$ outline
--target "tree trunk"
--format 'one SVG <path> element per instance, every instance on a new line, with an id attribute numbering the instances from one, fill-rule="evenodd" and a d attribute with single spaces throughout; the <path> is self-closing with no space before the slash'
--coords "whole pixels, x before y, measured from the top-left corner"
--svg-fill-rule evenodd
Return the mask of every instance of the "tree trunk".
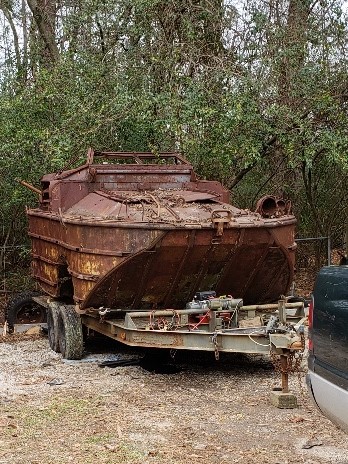
<path id="1" fill-rule="evenodd" d="M 3 11 L 4 15 L 8 22 L 12 32 L 13 38 L 13 42 L 16 60 L 17 75 L 20 75 L 22 66 L 21 59 L 19 44 L 18 34 L 13 20 L 12 13 L 8 7 L 3 1 L 0 1 L 0 9 Z"/>
<path id="2" fill-rule="evenodd" d="M 28 65 L 29 61 L 28 50 L 28 22 L 26 4 L 25 0 L 22 0 L 21 9 L 22 30 L 23 42 L 23 49 L 22 72 L 22 79 L 23 83 L 26 83 L 28 76 Z"/>
<path id="3" fill-rule="evenodd" d="M 52 1 L 40 0 L 27 0 L 28 5 L 32 13 L 39 32 L 41 38 L 45 46 L 45 50 L 47 53 L 48 61 L 55 63 L 59 58 L 59 51 L 58 47 L 56 43 L 55 30 L 54 18 L 55 14 L 55 6 Z"/>
<path id="4" fill-rule="evenodd" d="M 279 90 L 281 101 L 291 107 L 296 108 L 298 104 L 299 98 L 297 86 L 297 76 L 304 64 L 306 53 L 307 41 L 308 19 L 311 9 L 312 0 L 290 0 L 288 10 L 287 22 L 284 33 L 283 48 L 283 57 L 279 81 Z"/>

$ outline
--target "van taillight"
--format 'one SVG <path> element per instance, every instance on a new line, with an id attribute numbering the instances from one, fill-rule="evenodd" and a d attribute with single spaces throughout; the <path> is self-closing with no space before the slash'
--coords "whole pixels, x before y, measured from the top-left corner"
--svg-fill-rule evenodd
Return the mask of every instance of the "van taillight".
<path id="1" fill-rule="evenodd" d="M 308 332 L 309 340 L 308 347 L 310 351 L 313 351 L 312 329 L 313 327 L 313 315 L 314 303 L 314 299 L 312 295 L 312 297 L 308 307 L 308 327 L 309 331 Z"/>

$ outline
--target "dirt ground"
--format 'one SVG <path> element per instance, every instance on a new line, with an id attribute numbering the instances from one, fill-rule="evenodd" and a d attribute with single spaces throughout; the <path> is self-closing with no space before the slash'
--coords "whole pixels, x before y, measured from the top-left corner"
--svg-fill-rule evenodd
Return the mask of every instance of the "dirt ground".
<path id="1" fill-rule="evenodd" d="M 240 463 L 299 464 L 348 463 L 348 437 L 316 410 L 308 398 L 303 375 L 300 382 L 296 375 L 291 381 L 291 389 L 298 396 L 299 408 L 294 410 L 279 410 L 270 405 L 269 395 L 272 388 L 279 385 L 279 378 L 267 358 L 224 355 L 217 363 L 212 354 L 177 353 L 175 362 L 180 372 L 168 374 L 152 373 L 139 366 L 104 368 L 98 367 L 98 361 L 111 358 L 108 353 L 101 353 L 101 345 L 90 346 L 83 361 L 66 361 L 49 349 L 47 339 L 36 336 L 29 340 L 17 339 L 11 342 L 0 343 L 0 464 L 65 464 L 72 462 L 79 464 L 133 464 L 200 463 L 215 464 Z M 127 349 L 115 344 L 108 346 L 108 352 L 113 352 L 124 358 L 142 356 L 142 352 Z"/>

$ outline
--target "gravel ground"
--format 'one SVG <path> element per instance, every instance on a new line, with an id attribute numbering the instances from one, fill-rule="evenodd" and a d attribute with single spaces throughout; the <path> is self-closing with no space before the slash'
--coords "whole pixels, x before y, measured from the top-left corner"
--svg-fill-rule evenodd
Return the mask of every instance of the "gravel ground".
<path id="1" fill-rule="evenodd" d="M 225 355 L 217 364 L 211 354 L 178 353 L 176 363 L 181 369 L 179 373 L 165 374 L 152 373 L 139 366 L 100 368 L 96 361 L 109 358 L 107 354 L 96 354 L 101 346 L 94 346 L 94 352 L 80 362 L 66 361 L 49 349 L 47 339 L 33 336 L 30 340 L 17 339 L 11 343 L 0 343 L 0 464 L 65 464 L 72 462 L 79 464 L 108 464 L 207 463 L 211 464 L 244 463 L 295 464 L 348 463 L 348 437 L 315 409 L 308 398 L 303 375 L 300 382 L 296 375 L 291 381 L 291 389 L 298 396 L 299 408 L 295 410 L 279 410 L 269 404 L 269 395 L 272 388 L 279 385 L 279 378 L 267 359 Z M 124 358 L 142 354 L 118 346 L 112 346 Z M 306 444 L 313 447 L 307 449 L 303 448 Z"/>

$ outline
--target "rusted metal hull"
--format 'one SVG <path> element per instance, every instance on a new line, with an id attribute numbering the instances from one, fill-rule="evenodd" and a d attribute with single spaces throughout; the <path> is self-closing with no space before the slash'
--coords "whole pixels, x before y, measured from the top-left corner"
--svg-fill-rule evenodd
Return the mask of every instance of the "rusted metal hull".
<path id="1" fill-rule="evenodd" d="M 214 289 L 219 294 L 230 294 L 243 298 L 246 303 L 274 301 L 289 288 L 293 278 L 294 256 L 294 224 L 279 225 L 270 223 L 268 227 L 242 227 L 225 229 L 223 235 L 217 239 L 214 228 L 175 229 L 122 226 L 118 224 L 87 224 L 82 221 L 60 223 L 60 219 L 32 210 L 29 214 L 30 231 L 33 254 L 33 273 L 45 291 L 53 297 L 63 296 L 66 280 L 71 276 L 75 301 L 81 303 L 81 307 L 147 308 L 182 307 L 190 300 L 196 291 Z"/>
<path id="2" fill-rule="evenodd" d="M 106 163 L 93 164 L 94 154 L 90 150 L 86 164 L 75 169 L 47 175 L 42 178 L 42 188 L 39 207 L 28 210 L 29 234 L 32 240 L 33 274 L 45 292 L 53 297 L 80 304 L 80 309 L 105 307 L 126 309 L 181 308 L 200 290 L 215 290 L 218 295 L 231 294 L 249 303 L 264 303 L 276 300 L 289 289 L 293 275 L 295 246 L 294 241 L 295 218 L 291 213 L 291 204 L 275 197 L 265 197 L 259 201 L 257 211 L 240 210 L 229 203 L 228 191 L 218 182 L 197 180 L 191 165 L 179 155 L 140 153 L 136 154 L 98 153 L 100 157 L 108 159 Z M 121 158 L 120 164 L 113 164 L 114 158 Z M 130 156 L 134 158 L 135 164 L 128 163 Z"/>

